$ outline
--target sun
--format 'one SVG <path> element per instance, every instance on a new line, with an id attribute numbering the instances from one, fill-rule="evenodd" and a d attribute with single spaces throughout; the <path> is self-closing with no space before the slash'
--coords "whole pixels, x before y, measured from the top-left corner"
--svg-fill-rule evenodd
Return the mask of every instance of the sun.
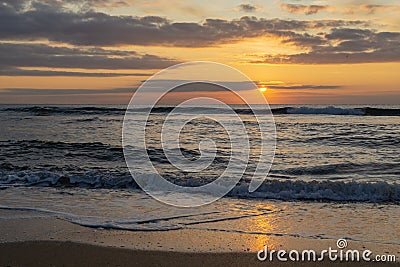
<path id="1" fill-rule="evenodd" d="M 264 87 L 260 87 L 258 90 L 263 93 L 266 92 L 267 88 Z"/>

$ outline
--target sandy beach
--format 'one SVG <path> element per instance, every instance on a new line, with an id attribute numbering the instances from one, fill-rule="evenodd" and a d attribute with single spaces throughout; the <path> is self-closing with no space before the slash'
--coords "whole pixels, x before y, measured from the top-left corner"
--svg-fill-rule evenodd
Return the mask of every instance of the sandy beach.
<path id="1" fill-rule="evenodd" d="M 271 249 L 318 249 L 332 246 L 332 240 L 306 240 L 294 237 L 253 235 L 223 232 L 214 232 L 203 230 L 149 231 L 130 231 L 99 229 L 84 227 L 56 218 L 47 218 L 30 211 L 0 210 L 0 266 L 293 266 L 294 262 L 259 262 L 255 253 L 265 244 L 271 245 Z M 363 262 L 330 262 L 324 261 L 323 266 L 400 266 L 400 263 L 384 263 L 380 264 Z M 295 266 L 321 266 L 322 262 L 296 262 Z M 399 247 L 387 245 L 374 248 L 380 251 L 395 251 Z M 354 242 L 352 247 L 361 249 L 367 245 L 360 242 Z"/>
<path id="2" fill-rule="evenodd" d="M 400 0 L 343 1 L 295 0 L 186 1 L 172 0 L 0 0 L 0 267 L 163 266 L 249 267 L 262 266 L 292 267 L 323 266 L 400 266 Z"/>
<path id="3" fill-rule="evenodd" d="M 294 266 L 293 262 L 259 262 L 253 253 L 199 253 L 135 250 L 111 247 L 99 246 L 79 243 L 52 241 L 32 241 L 28 242 L 6 243 L 0 244 L 1 266 Z M 303 262 L 295 263 L 295 266 L 385 266 L 400 266 L 400 263 L 356 263 L 336 262 L 334 263 L 325 261 L 316 263 Z M 20 255 L 23 250 L 23 256 Z"/>

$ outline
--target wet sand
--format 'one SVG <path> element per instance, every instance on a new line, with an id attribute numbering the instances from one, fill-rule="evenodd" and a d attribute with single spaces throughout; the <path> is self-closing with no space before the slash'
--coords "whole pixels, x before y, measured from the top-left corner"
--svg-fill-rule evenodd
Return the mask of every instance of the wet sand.
<path id="1" fill-rule="evenodd" d="M 253 234 L 244 234 L 228 232 L 217 232 L 204 230 L 185 229 L 169 231 L 135 231 L 113 230 L 85 227 L 54 217 L 50 217 L 28 211 L 0 210 L 0 266 L 219 266 L 363 266 L 400 266 L 400 263 L 393 264 L 387 263 L 382 264 L 362 262 L 358 263 L 334 262 L 264 262 L 258 261 L 256 252 L 267 244 L 269 249 L 301 250 L 306 249 L 313 249 L 317 251 L 336 245 L 334 240 L 314 240 L 284 236 L 269 236 Z M 362 249 L 363 247 L 383 253 L 386 251 L 398 254 L 399 246 L 381 245 L 377 247 L 371 247 L 371 243 L 351 242 L 351 249 Z"/>

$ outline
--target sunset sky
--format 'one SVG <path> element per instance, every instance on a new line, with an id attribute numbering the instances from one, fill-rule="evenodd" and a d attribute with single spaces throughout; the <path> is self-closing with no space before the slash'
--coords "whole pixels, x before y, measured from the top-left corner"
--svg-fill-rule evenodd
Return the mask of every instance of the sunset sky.
<path id="1" fill-rule="evenodd" d="M 268 88 L 264 93 L 270 104 L 400 104 L 400 1 L 391 0 L 379 1 L 334 0 L 330 1 L 295 0 L 249 1 L 225 0 L 221 1 L 133 0 L 0 0 L 0 103 L 32 103 L 37 104 L 75 103 L 94 104 L 98 103 L 125 104 L 142 81 L 162 69 L 175 64 L 190 61 L 212 61 L 226 64 L 240 70 L 261 87 Z"/>

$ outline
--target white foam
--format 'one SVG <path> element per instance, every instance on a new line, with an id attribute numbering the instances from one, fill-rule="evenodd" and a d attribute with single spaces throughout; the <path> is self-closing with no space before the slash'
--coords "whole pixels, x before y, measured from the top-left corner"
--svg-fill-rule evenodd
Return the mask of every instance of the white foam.
<path id="1" fill-rule="evenodd" d="M 247 183 L 243 183 L 235 187 L 230 194 L 230 196 L 269 199 L 292 200 L 318 200 L 341 201 L 374 202 L 396 202 L 400 201 L 400 184 L 396 183 L 378 182 L 354 182 L 310 181 L 266 180 L 258 190 L 253 193 L 249 193 Z"/>

